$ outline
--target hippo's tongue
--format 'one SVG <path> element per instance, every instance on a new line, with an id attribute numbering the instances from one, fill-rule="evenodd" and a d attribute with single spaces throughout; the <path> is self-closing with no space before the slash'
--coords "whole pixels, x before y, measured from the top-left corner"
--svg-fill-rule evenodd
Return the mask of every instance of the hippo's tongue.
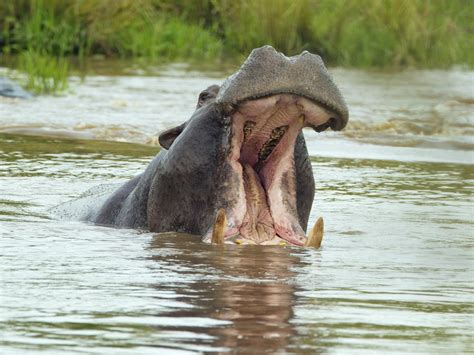
<path id="1" fill-rule="evenodd" d="M 240 233 L 243 237 L 254 241 L 259 244 L 274 238 L 276 234 L 275 232 L 273 219 L 268 204 L 265 190 L 256 171 L 248 164 L 243 164 L 243 178 L 246 200 L 247 210 L 240 229 Z"/>

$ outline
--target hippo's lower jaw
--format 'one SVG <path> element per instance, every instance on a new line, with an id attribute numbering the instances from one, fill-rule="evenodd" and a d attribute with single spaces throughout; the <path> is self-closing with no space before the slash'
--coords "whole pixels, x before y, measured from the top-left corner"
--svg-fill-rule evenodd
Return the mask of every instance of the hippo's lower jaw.
<path id="1" fill-rule="evenodd" d="M 297 207 L 294 150 L 296 139 L 302 128 L 308 126 L 320 131 L 328 127 L 335 114 L 328 110 L 303 97 L 290 94 L 279 94 L 263 98 L 247 100 L 238 105 L 231 115 L 232 129 L 230 149 L 228 153 L 228 160 L 232 173 L 227 182 L 232 197 L 225 196 L 227 201 L 231 201 L 230 206 L 224 206 L 226 222 L 223 228 L 224 242 L 243 244 L 286 244 L 302 246 L 307 244 L 307 239 L 299 221 Z M 211 242 L 212 228 L 203 239 Z"/>

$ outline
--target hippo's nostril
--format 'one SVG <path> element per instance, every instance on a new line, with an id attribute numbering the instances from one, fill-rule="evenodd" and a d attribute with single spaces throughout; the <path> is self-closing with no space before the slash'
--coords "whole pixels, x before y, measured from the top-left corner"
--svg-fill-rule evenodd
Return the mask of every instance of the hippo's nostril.
<path id="1" fill-rule="evenodd" d="M 284 126 L 277 127 L 273 129 L 271 134 L 269 138 L 263 145 L 259 153 L 259 161 L 264 161 L 271 153 L 276 146 L 280 141 L 283 136 L 286 132 L 289 126 L 288 125 L 284 125 Z"/>
<path id="2" fill-rule="evenodd" d="M 331 117 L 328 121 L 316 127 L 312 126 L 317 133 L 324 131 L 328 128 L 330 128 L 333 130 L 339 130 L 341 129 L 340 125 L 341 126 L 340 120 L 337 119 L 333 117 Z"/>
<path id="3" fill-rule="evenodd" d="M 339 117 L 339 118 L 332 117 L 328 122 L 331 129 L 335 131 L 337 131 L 342 130 L 345 126 L 347 122 L 347 120 L 345 121 Z"/>
<path id="4" fill-rule="evenodd" d="M 316 127 L 312 126 L 317 133 L 318 131 L 318 133 L 326 130 L 330 125 L 330 121 L 328 121 Z"/>

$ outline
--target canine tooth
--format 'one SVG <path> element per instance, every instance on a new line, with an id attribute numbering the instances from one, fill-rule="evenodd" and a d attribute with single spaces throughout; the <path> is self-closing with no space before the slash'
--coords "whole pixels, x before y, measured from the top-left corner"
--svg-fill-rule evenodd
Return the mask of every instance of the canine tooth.
<path id="1" fill-rule="evenodd" d="M 305 116 L 303 115 L 301 115 L 298 119 L 301 125 L 302 124 L 303 125 L 305 120 Z"/>
<path id="2" fill-rule="evenodd" d="M 256 123 L 252 121 L 246 121 L 243 128 L 244 132 L 244 137 L 243 141 L 246 142 L 250 136 L 254 127 Z"/>
<path id="3" fill-rule="evenodd" d="M 321 245 L 322 240 L 324 231 L 324 225 L 323 218 L 319 217 L 315 223 L 314 226 L 308 235 L 305 245 L 305 246 L 319 248 Z"/>
<path id="4" fill-rule="evenodd" d="M 239 239 L 237 239 L 236 238 L 235 243 L 240 245 L 241 244 L 243 243 L 243 240 Z"/>
<path id="5" fill-rule="evenodd" d="M 215 223 L 213 227 L 212 235 L 212 239 L 211 240 L 212 244 L 224 244 L 224 239 L 227 223 L 227 218 L 225 212 L 226 211 L 222 208 L 218 210 Z"/>
<path id="6" fill-rule="evenodd" d="M 259 161 L 263 161 L 268 157 L 279 142 L 288 129 L 288 125 L 284 125 L 286 126 L 282 126 L 274 128 L 271 133 L 269 138 L 263 145 L 259 153 Z"/>

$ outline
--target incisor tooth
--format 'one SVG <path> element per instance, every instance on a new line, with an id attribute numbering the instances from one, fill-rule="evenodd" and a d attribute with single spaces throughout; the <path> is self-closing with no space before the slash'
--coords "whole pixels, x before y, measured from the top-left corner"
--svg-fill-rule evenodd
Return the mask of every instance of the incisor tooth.
<path id="1" fill-rule="evenodd" d="M 324 231 L 324 225 L 323 218 L 319 217 L 315 223 L 314 226 L 308 235 L 305 245 L 305 246 L 319 248 L 321 245 L 322 240 Z"/>
<path id="2" fill-rule="evenodd" d="M 211 240 L 212 244 L 224 244 L 224 238 L 226 230 L 227 222 L 227 218 L 225 212 L 226 211 L 222 208 L 218 210 L 215 223 L 213 227 L 212 235 L 212 239 Z"/>

